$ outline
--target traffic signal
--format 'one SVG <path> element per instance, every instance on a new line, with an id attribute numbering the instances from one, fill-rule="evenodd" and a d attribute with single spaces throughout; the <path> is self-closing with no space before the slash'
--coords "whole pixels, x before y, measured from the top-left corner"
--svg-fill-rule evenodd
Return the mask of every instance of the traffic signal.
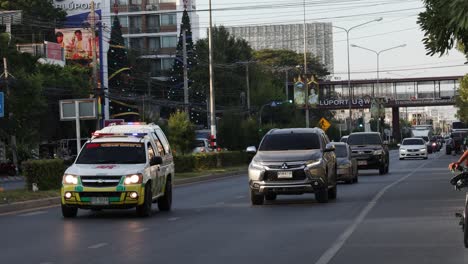
<path id="1" fill-rule="evenodd" d="M 359 128 L 363 128 L 364 126 L 364 120 L 361 116 L 359 119 L 358 117 L 358 126 Z"/>

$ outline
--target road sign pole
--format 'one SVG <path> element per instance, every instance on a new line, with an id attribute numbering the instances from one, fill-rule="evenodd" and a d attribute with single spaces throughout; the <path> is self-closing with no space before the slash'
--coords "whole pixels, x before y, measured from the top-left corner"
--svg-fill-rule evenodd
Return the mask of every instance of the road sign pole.
<path id="1" fill-rule="evenodd" d="M 79 107 L 79 102 L 77 99 L 75 102 L 75 115 L 76 131 L 76 135 L 77 153 L 77 157 L 79 153 L 81 148 L 81 141 L 80 128 L 80 124 Z"/>

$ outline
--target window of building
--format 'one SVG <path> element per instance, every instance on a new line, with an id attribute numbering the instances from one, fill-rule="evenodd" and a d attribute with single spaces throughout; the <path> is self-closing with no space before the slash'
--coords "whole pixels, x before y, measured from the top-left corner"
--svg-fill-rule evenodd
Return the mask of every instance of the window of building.
<path id="1" fill-rule="evenodd" d="M 160 19 L 159 15 L 148 15 L 146 20 L 147 28 L 148 33 L 155 33 L 159 32 L 160 28 Z"/>
<path id="2" fill-rule="evenodd" d="M 140 16 L 131 16 L 130 18 L 129 16 L 130 28 L 130 33 L 142 33 L 142 17 Z"/>
<path id="3" fill-rule="evenodd" d="M 160 3 L 176 3 L 176 0 L 160 0 Z"/>
<path id="4" fill-rule="evenodd" d="M 153 59 L 155 60 L 151 60 L 150 64 L 150 68 L 151 76 L 158 76 L 160 75 L 161 67 L 161 60 L 159 59 Z"/>
<path id="5" fill-rule="evenodd" d="M 163 72 L 164 70 L 168 70 L 172 69 L 174 63 L 174 59 L 170 58 L 166 58 L 162 59 L 162 68 Z"/>
<path id="6" fill-rule="evenodd" d="M 119 17 L 119 21 L 122 27 L 128 27 L 128 16 L 119 16 L 118 19 Z"/>
<path id="7" fill-rule="evenodd" d="M 162 14 L 161 17 L 161 25 L 167 26 L 168 25 L 176 25 L 177 21 L 176 23 L 177 18 L 176 14 L 170 13 L 172 14 Z"/>
<path id="8" fill-rule="evenodd" d="M 124 5 L 122 6 L 128 5 L 128 0 L 118 0 L 118 5 Z M 111 6 L 112 8 L 114 7 L 112 6 Z"/>
<path id="9" fill-rule="evenodd" d="M 148 38 L 148 48 L 151 50 L 159 50 L 161 45 L 160 44 L 160 38 L 158 37 L 150 37 L 152 38 Z"/>
<path id="10" fill-rule="evenodd" d="M 140 52 L 143 50 L 143 38 L 131 38 L 130 41 L 130 47 L 133 51 Z"/>
<path id="11" fill-rule="evenodd" d="M 141 5 L 142 4 L 142 0 L 130 0 L 131 5 Z"/>
<path id="12" fill-rule="evenodd" d="M 158 5 L 160 1 L 156 0 L 147 0 L 147 5 Z"/>
<path id="13" fill-rule="evenodd" d="M 162 38 L 162 42 L 161 47 L 164 48 L 175 48 L 177 45 L 177 37 L 175 36 L 163 36 Z"/>

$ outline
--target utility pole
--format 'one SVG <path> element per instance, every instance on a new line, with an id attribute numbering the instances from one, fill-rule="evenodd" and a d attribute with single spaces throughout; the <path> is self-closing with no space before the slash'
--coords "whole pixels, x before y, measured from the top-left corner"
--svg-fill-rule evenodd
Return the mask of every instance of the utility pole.
<path id="1" fill-rule="evenodd" d="M 250 89 L 249 72 L 249 62 L 247 62 L 246 65 L 246 80 L 247 96 L 247 106 L 248 112 L 250 115 Z"/>
<path id="2" fill-rule="evenodd" d="M 288 79 L 288 69 L 286 69 L 285 72 L 285 87 L 286 101 L 290 100 L 289 99 Z"/>
<path id="3" fill-rule="evenodd" d="M 95 95 L 98 100 L 97 101 L 96 106 L 97 120 L 96 129 L 100 129 L 101 128 L 100 121 L 99 108 L 99 104 L 102 103 L 100 91 L 98 91 L 98 71 L 97 67 L 96 46 L 96 41 L 95 43 L 96 35 L 96 21 L 95 4 L 93 0 L 91 2 L 91 4 L 90 21 L 89 21 L 91 29 L 91 37 L 92 59 L 92 64 L 93 84 L 93 88 L 95 91 Z"/>
<path id="4" fill-rule="evenodd" d="M 188 83 L 188 75 L 187 56 L 186 37 L 186 30 L 184 29 L 182 33 L 183 43 L 183 67 L 184 95 L 184 103 L 185 111 L 188 115 L 189 113 L 189 102 Z"/>
<path id="5" fill-rule="evenodd" d="M 15 131 L 12 131 L 12 133 L 10 137 L 10 147 L 12 152 L 13 160 L 14 166 L 15 164 L 16 175 L 18 175 L 18 162 L 17 153 L 16 138 Z M 3 75 L 5 80 L 5 85 L 7 98 L 11 97 L 10 96 L 9 81 L 9 76 L 7 60 L 4 56 L 3 61 L 4 67 L 4 71 Z M 13 118 L 13 113 L 10 107 L 8 118 L 9 118 L 9 122 L 11 125 Z"/>
<path id="6" fill-rule="evenodd" d="M 309 119 L 309 113 L 308 90 L 307 69 L 307 53 L 306 51 L 307 47 L 306 28 L 306 15 L 305 4 L 305 0 L 303 2 L 304 6 L 303 11 L 304 20 L 303 27 L 304 47 L 304 75 L 305 83 L 304 81 L 305 89 L 305 112 L 306 124 L 306 128 L 310 128 Z"/>
<path id="7" fill-rule="evenodd" d="M 214 88 L 213 71 L 212 40 L 212 15 L 211 0 L 209 0 L 209 28 L 208 32 L 209 48 L 209 60 L 210 92 L 210 116 L 211 134 L 214 140 L 214 147 L 216 147 L 216 123 L 215 102 L 215 95 Z"/>

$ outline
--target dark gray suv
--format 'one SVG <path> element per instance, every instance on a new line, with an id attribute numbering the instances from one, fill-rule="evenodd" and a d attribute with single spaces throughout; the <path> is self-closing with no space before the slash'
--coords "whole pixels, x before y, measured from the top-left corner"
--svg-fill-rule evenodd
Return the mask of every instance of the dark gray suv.
<path id="1" fill-rule="evenodd" d="M 255 147 L 248 147 L 247 152 L 257 152 L 249 166 L 249 181 L 251 202 L 254 206 L 264 204 L 264 200 L 275 200 L 278 195 L 283 195 L 310 193 L 314 193 L 317 200 L 321 203 L 326 203 L 330 199 L 335 199 L 337 194 L 336 179 L 336 157 L 334 152 L 335 148 L 330 142 L 326 134 L 321 129 L 315 128 L 292 128 L 288 129 L 272 129 L 265 135 L 260 144 L 258 152 Z"/>
<path id="2" fill-rule="evenodd" d="M 379 133 L 375 132 L 356 132 L 358 133 L 353 133 L 348 137 L 347 144 L 351 147 L 352 153 L 352 158 L 355 158 L 357 160 L 358 168 L 359 170 L 378 169 L 380 176 L 389 172 L 389 152 L 387 143 L 383 141 Z"/>

